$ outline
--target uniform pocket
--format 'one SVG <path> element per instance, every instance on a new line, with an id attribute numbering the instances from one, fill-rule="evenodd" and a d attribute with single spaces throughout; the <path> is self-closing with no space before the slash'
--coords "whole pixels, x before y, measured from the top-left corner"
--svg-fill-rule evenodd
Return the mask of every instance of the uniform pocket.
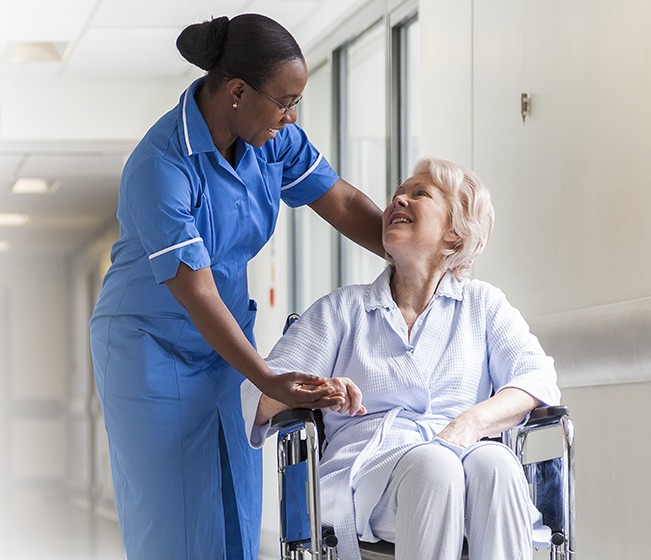
<path id="1" fill-rule="evenodd" d="M 211 206 L 209 202 L 209 197 L 202 191 L 197 200 L 197 204 L 191 210 L 191 214 L 194 220 L 196 228 L 211 258 L 214 256 L 213 251 L 215 245 L 214 240 L 214 224 Z"/>
<path id="2" fill-rule="evenodd" d="M 256 347 L 256 342 L 254 334 L 254 326 L 257 313 L 257 302 L 251 298 L 249 301 L 248 314 L 246 322 L 242 327 L 244 334 L 254 347 Z"/>

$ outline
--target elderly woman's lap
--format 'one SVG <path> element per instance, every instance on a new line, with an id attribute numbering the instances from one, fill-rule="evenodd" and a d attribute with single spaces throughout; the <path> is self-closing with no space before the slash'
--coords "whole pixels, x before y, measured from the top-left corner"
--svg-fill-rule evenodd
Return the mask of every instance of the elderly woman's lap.
<path id="1" fill-rule="evenodd" d="M 396 556 L 398 560 L 410 558 L 429 559 L 460 558 L 464 533 L 468 539 L 470 556 L 472 560 L 496 559 L 523 560 L 531 557 L 532 541 L 527 489 L 521 466 L 509 448 L 497 443 L 487 442 L 476 445 L 460 458 L 451 450 L 435 443 L 418 446 L 406 453 L 396 465 L 386 490 L 371 516 L 370 523 L 376 536 L 396 543 Z"/>

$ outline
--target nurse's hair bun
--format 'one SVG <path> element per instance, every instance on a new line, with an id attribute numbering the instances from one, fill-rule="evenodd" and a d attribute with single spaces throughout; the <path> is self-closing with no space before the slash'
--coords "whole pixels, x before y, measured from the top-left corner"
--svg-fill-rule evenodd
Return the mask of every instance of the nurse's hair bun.
<path id="1" fill-rule="evenodd" d="M 218 18 L 203 22 L 190 25 L 184 29 L 178 37 L 176 43 L 177 48 L 182 56 L 189 62 L 206 71 L 213 69 L 217 63 L 227 32 L 229 21 L 229 17 L 223 16 Z"/>

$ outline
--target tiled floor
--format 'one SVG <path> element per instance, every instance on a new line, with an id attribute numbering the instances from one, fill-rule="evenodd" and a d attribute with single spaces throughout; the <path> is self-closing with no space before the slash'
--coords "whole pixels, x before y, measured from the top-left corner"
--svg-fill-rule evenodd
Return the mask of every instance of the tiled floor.
<path id="1" fill-rule="evenodd" d="M 75 506 L 56 500 L 32 501 L 28 504 L 5 506 L 0 505 L 0 560 L 124 560 L 125 556 L 116 523 L 93 515 Z"/>

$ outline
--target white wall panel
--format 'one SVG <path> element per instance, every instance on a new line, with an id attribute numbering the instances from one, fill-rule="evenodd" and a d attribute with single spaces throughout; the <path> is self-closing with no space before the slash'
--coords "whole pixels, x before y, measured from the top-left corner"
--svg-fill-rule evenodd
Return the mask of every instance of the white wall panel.
<path id="1" fill-rule="evenodd" d="M 419 5 L 419 18 L 421 22 L 421 52 L 420 61 L 421 83 L 421 152 L 422 156 L 441 157 L 465 165 L 472 165 L 472 4 L 470 0 L 420 0 Z"/>
<path id="2" fill-rule="evenodd" d="M 47 257 L 39 259 L 5 257 L 0 257 L 0 284 L 6 287 L 6 317 L 9 325 L 4 342 L 7 356 L 4 385 L 7 392 L 0 412 L 8 428 L 8 441 L 1 451 L 9 465 L 7 476 L 11 497 L 20 498 L 27 490 L 63 492 L 67 457 L 67 430 L 65 406 L 68 379 L 69 357 L 68 301 L 67 268 L 63 259 Z"/>
<path id="3" fill-rule="evenodd" d="M 11 468 L 10 475 L 13 481 L 18 483 L 31 482 L 56 481 L 61 484 L 65 476 L 66 466 L 67 442 L 65 418 L 63 417 L 53 419 L 29 418 L 18 417 L 11 420 Z"/>
<path id="4" fill-rule="evenodd" d="M 648 77 L 651 46 L 645 23 L 651 16 L 651 6 L 632 0 L 621 2 L 504 1 L 474 3 L 474 167 L 492 190 L 497 214 L 495 236 L 476 268 L 479 275 L 500 285 L 528 317 L 640 298 L 651 294 L 651 261 L 648 256 L 651 237 L 649 178 L 651 174 L 651 109 L 647 101 L 651 94 L 651 81 Z M 518 111 L 521 91 L 532 95 L 531 116 L 523 123 Z"/>

